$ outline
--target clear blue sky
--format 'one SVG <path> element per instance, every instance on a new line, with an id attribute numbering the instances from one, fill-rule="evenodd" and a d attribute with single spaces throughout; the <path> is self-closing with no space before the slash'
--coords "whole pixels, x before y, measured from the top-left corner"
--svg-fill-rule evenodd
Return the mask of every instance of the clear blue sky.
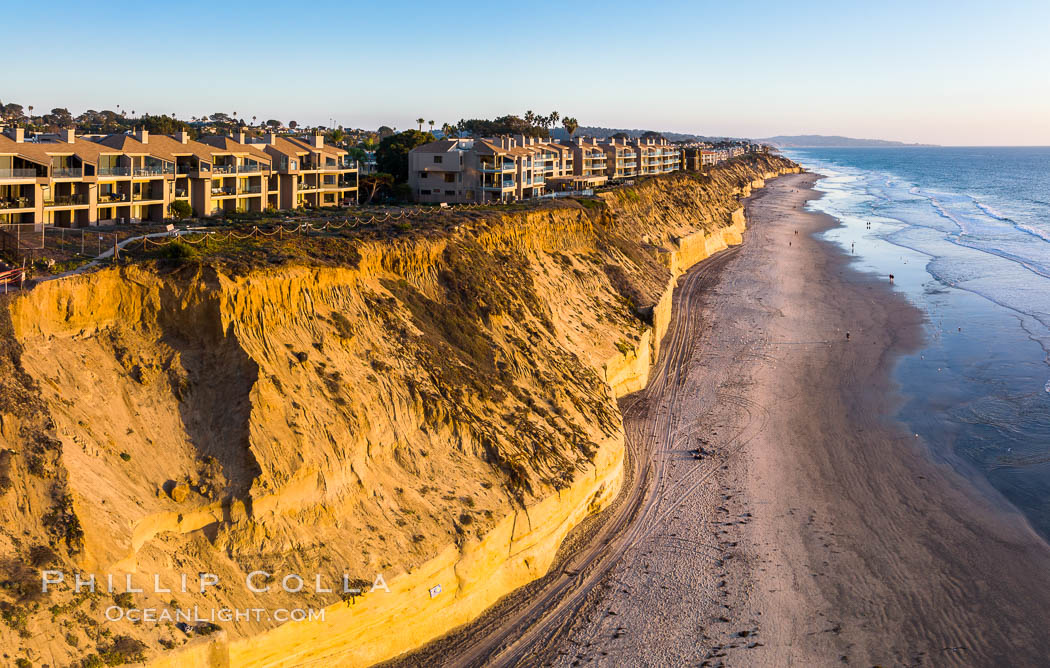
<path id="1" fill-rule="evenodd" d="M 407 129 L 420 116 L 442 122 L 534 110 L 575 116 L 581 124 L 738 136 L 819 133 L 949 144 L 1050 144 L 1050 4 L 1047 0 L 827 2 L 702 1 L 498 2 L 326 2 L 83 2 L 56 0 L 8 7 L 0 32 L 8 60 L 0 86 L 0 100 L 46 110 L 63 105 L 75 114 L 87 109 L 113 108 L 188 116 L 221 111 L 304 123 L 373 128 L 383 124 Z"/>

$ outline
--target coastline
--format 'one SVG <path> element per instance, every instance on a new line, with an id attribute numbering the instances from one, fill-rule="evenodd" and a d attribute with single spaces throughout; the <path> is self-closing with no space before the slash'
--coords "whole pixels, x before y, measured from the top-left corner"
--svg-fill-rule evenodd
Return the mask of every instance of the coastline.
<path id="1" fill-rule="evenodd" d="M 821 195 L 811 187 L 818 177 L 805 174 L 773 180 L 747 203 L 749 237 L 695 309 L 704 325 L 685 348 L 683 389 L 673 401 L 647 388 L 643 409 L 626 419 L 629 440 L 650 431 L 660 410 L 685 406 L 656 459 L 666 463 L 666 477 L 644 538 L 631 548 L 573 620 L 532 654 L 535 663 L 619 665 L 917 665 L 1040 665 L 1050 653 L 1043 615 L 1050 602 L 1050 589 L 1036 577 L 1050 566 L 1050 550 L 1020 514 L 1003 506 L 954 468 L 932 456 L 925 444 L 893 419 L 901 399 L 891 377 L 897 359 L 921 344 L 922 314 L 881 278 L 855 270 L 848 255 L 820 234 L 840 223 L 827 215 L 804 211 L 805 202 Z M 707 460 L 698 465 L 687 452 L 699 444 Z"/>

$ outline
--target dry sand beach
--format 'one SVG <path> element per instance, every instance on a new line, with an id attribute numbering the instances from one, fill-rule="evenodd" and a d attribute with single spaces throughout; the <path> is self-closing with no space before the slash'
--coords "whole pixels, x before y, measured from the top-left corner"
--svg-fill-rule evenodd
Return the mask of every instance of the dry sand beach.
<path id="1" fill-rule="evenodd" d="M 890 419 L 896 402 L 889 376 L 895 353 L 919 345 L 921 315 L 886 285 L 887 280 L 851 270 L 848 256 L 816 235 L 837 223 L 829 217 L 802 211 L 817 176 L 805 174 L 773 180 L 748 203 L 749 232 L 743 245 L 718 261 L 720 274 L 698 298 L 694 276 L 705 271 L 703 264 L 683 277 L 676 299 L 675 329 L 668 334 L 672 346 L 654 382 L 625 411 L 632 438 L 652 438 L 653 427 L 669 419 L 666 442 L 653 455 L 664 472 L 659 481 L 657 511 L 645 517 L 647 537 L 630 548 L 578 616 L 532 655 L 539 664 L 804 666 L 819 665 L 1046 665 L 1050 655 L 1046 625 L 1050 552 L 1021 517 L 946 465 L 933 463 L 921 442 Z M 699 463 L 689 457 L 695 446 L 707 453 Z"/>
<path id="2" fill-rule="evenodd" d="M 802 174 L 775 178 L 747 202 L 748 230 L 744 243 L 700 263 L 681 278 L 675 292 L 673 320 L 648 387 L 622 401 L 630 451 L 649 473 L 628 481 L 625 491 L 643 479 L 646 498 L 627 527 L 610 540 L 600 538 L 601 515 L 571 534 L 549 576 L 502 601 L 477 622 L 397 662 L 401 665 L 686 666 L 1044 666 L 1050 654 L 1046 620 L 1050 606 L 1050 550 L 1019 514 L 978 481 L 931 456 L 924 443 L 892 419 L 898 401 L 890 373 L 898 353 L 918 348 L 923 334 L 921 314 L 889 286 L 888 279 L 852 270 L 849 256 L 819 236 L 838 222 L 803 209 L 818 175 Z M 578 571 L 574 555 L 597 549 L 605 553 Z M 569 578 L 576 585 L 554 595 L 547 583 Z M 532 597 L 541 600 L 541 612 L 526 613 Z"/>

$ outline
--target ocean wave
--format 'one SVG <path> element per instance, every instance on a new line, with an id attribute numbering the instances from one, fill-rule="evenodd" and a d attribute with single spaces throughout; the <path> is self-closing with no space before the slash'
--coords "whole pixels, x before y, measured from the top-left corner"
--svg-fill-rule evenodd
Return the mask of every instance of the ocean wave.
<path id="1" fill-rule="evenodd" d="M 1005 222 L 1015 223 L 1015 221 L 988 205 L 982 202 L 974 196 L 970 196 L 975 206 L 992 218 Z"/>
<path id="2" fill-rule="evenodd" d="M 964 225 L 962 221 L 945 208 L 936 197 L 920 192 L 919 194 L 928 200 L 935 211 L 942 217 L 957 225 L 964 234 L 969 234 L 970 230 Z"/>
<path id="3" fill-rule="evenodd" d="M 1022 231 L 1040 238 L 1050 243 L 1050 231 L 1043 230 L 1024 223 L 1015 223 L 1015 226 Z"/>

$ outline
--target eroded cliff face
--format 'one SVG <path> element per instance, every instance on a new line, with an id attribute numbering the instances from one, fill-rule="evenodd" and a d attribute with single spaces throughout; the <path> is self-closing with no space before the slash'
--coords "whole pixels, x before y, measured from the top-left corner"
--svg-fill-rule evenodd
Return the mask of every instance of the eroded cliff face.
<path id="1" fill-rule="evenodd" d="M 441 236 L 351 242 L 357 262 L 341 266 L 281 266 L 235 275 L 199 262 L 173 270 L 134 266 L 44 283 L 8 304 L 4 393 L 16 402 L 2 408 L 6 492 L 0 500 L 4 568 L 10 581 L 30 581 L 51 564 L 68 579 L 48 596 L 8 588 L 0 640 L 14 654 L 66 664 L 91 654 L 139 647 L 155 665 L 295 666 L 314 659 L 338 665 L 368 665 L 417 646 L 471 620 L 500 597 L 546 572 L 564 535 L 585 516 L 607 505 L 621 486 L 624 443 L 616 398 L 644 386 L 668 319 L 674 277 L 693 263 L 741 239 L 744 223 L 738 197 L 792 164 L 764 155 L 701 175 L 674 175 L 603 194 L 601 200 L 495 214 Z M 76 571 L 113 576 L 121 593 L 128 573 L 143 591 L 117 602 L 137 608 L 324 608 L 325 620 L 280 623 L 265 616 L 221 624 L 215 633 L 188 635 L 171 624 L 104 622 L 111 594 L 75 594 L 67 587 Z M 338 595 L 345 579 L 367 590 L 380 573 L 389 587 L 346 602 Z M 269 593 L 254 593 L 244 585 L 253 570 L 274 574 Z M 301 593 L 282 592 L 280 578 L 299 573 L 308 583 Z M 197 573 L 216 574 L 221 584 L 199 593 Z M 335 592 L 315 592 L 315 576 Z M 181 574 L 189 574 L 189 591 L 180 591 Z M 154 593 L 155 580 L 173 592 Z"/>

